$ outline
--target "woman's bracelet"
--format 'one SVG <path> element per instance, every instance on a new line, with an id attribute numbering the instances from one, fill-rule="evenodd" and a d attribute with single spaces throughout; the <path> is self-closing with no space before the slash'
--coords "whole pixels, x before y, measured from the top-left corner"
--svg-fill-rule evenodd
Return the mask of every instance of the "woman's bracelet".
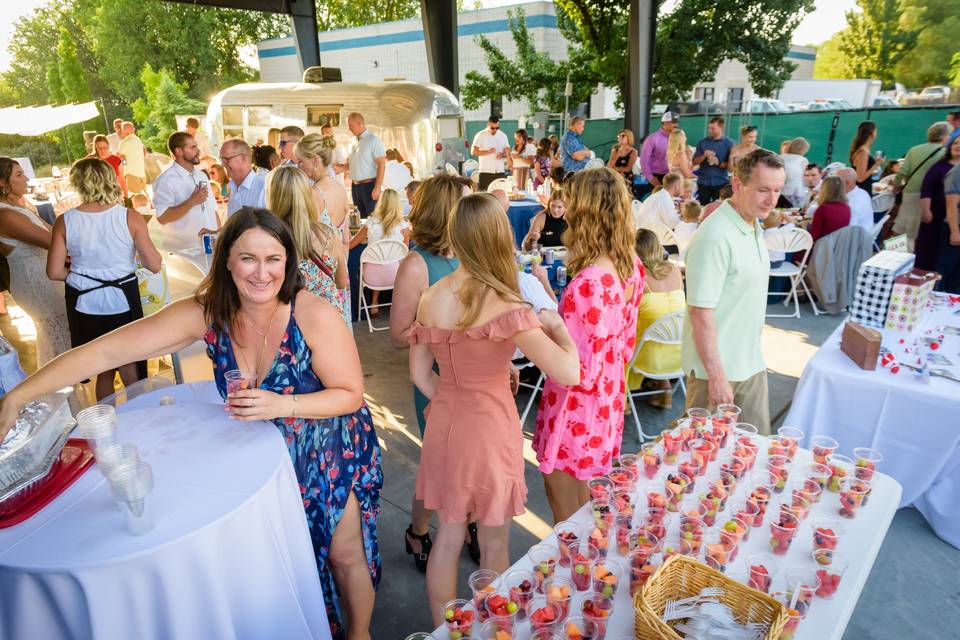
<path id="1" fill-rule="evenodd" d="M 298 399 L 296 394 L 292 394 L 293 405 L 292 410 L 291 417 L 297 417 L 298 403 Z"/>

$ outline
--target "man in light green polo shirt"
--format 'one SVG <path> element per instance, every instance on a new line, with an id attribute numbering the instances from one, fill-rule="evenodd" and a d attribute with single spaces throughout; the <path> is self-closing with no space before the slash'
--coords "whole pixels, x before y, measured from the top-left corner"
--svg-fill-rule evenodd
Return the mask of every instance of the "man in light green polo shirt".
<path id="1" fill-rule="evenodd" d="M 785 182 L 785 170 L 780 156 L 760 148 L 741 159 L 735 168 L 732 184 L 734 194 L 703 222 L 694 235 L 686 254 L 687 317 L 683 328 L 682 363 L 687 376 L 687 407 L 703 407 L 713 410 L 719 404 L 734 403 L 742 409 L 740 421 L 755 425 L 762 434 L 771 433 L 766 369 L 761 348 L 761 335 L 764 324 L 770 262 L 760 222 L 766 218 L 775 206 Z"/>

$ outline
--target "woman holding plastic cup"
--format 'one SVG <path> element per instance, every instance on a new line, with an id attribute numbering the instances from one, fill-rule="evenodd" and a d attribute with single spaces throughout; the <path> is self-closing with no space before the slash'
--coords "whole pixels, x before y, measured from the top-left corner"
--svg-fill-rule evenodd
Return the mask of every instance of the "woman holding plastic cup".
<path id="1" fill-rule="evenodd" d="M 236 391 L 227 398 L 225 409 L 237 422 L 271 420 L 284 437 L 297 474 L 333 638 L 346 638 L 367 638 L 376 588 L 381 574 L 376 532 L 381 483 L 380 453 L 370 414 L 363 401 L 363 376 L 353 337 L 335 309 L 327 302 L 302 289 L 295 247 L 288 227 L 266 209 L 241 208 L 224 225 L 214 253 L 212 269 L 193 297 L 175 302 L 155 314 L 125 326 L 65 354 L 34 374 L 0 400 L 0 440 L 16 419 L 20 406 L 41 394 L 67 386 L 121 364 L 176 351 L 201 339 L 206 341 L 220 395 L 226 396 L 226 371 L 243 368 L 256 373 L 260 387 Z"/>

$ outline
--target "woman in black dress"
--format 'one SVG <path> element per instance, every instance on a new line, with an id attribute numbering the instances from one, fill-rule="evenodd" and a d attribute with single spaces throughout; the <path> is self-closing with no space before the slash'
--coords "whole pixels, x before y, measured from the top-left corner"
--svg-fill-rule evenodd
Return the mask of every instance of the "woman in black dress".
<path id="1" fill-rule="evenodd" d="M 627 129 L 622 129 L 618 135 L 618 143 L 612 147 L 610 157 L 608 161 L 607 166 L 618 172 L 627 181 L 628 189 L 632 186 L 633 180 L 633 168 L 639 154 L 634 146 L 635 139 L 631 130 Z"/>

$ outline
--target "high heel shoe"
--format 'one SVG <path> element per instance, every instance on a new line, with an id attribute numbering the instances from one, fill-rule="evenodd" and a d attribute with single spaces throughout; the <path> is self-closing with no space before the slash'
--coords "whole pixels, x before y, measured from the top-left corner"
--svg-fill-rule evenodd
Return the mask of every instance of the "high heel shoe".
<path id="1" fill-rule="evenodd" d="M 481 556 L 480 548 L 478 540 L 477 524 L 474 522 L 468 524 L 468 529 L 470 540 L 468 544 L 468 551 L 470 556 L 473 561 L 479 564 Z"/>
<path id="2" fill-rule="evenodd" d="M 432 541 L 429 532 L 421 535 L 414 534 L 412 528 L 412 523 L 407 529 L 405 533 L 405 547 L 407 553 L 413 555 L 415 565 L 421 573 L 425 573 L 427 567 L 428 559 L 432 546 Z M 420 553 L 415 553 L 410 540 L 415 540 L 420 543 L 421 549 Z"/>

